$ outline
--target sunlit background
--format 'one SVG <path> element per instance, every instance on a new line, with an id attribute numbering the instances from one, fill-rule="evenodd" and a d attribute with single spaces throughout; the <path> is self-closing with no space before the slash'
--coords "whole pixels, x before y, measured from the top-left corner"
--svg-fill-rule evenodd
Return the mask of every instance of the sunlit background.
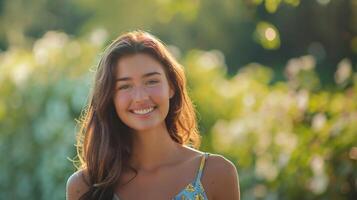
<path id="1" fill-rule="evenodd" d="M 243 200 L 266 199 L 357 199 L 357 0 L 122 0 L 31 0 L 0 0 L 0 199 L 65 199 L 65 181 L 75 169 L 70 160 L 75 158 L 76 121 L 86 103 L 96 65 L 105 46 L 123 32 L 138 29 L 149 31 L 166 43 L 185 69 L 188 77 L 190 94 L 199 113 L 199 124 L 203 139 L 201 150 L 222 154 L 236 164 L 240 176 L 241 196 Z"/>

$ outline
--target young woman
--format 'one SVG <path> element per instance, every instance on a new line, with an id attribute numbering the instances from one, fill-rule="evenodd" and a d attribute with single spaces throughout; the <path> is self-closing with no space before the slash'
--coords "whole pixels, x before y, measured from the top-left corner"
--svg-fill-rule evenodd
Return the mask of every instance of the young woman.
<path id="1" fill-rule="evenodd" d="M 67 182 L 67 200 L 87 199 L 94 200 L 166 200 L 171 199 L 218 200 L 239 200 L 239 185 L 237 171 L 234 165 L 222 156 L 202 152 L 198 150 L 200 139 L 196 125 L 196 121 L 194 109 L 186 90 L 186 82 L 183 69 L 159 40 L 148 33 L 140 31 L 135 31 L 122 35 L 107 47 L 102 57 L 97 70 L 92 95 L 83 118 L 82 126 L 78 139 L 77 149 L 81 165 L 79 170 L 70 176 Z"/>

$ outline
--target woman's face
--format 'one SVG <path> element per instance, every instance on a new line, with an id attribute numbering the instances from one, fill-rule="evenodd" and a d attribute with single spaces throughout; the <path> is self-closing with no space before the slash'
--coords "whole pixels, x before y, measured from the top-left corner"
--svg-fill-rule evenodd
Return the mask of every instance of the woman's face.
<path id="1" fill-rule="evenodd" d="M 117 63 L 116 70 L 116 81 L 114 95 L 114 103 L 116 111 L 120 119 L 129 127 L 137 131 L 149 130 L 150 129 L 165 126 L 165 119 L 169 110 L 169 99 L 173 96 L 174 92 L 170 87 L 163 67 L 159 62 L 149 55 L 141 53 L 122 57 Z"/>

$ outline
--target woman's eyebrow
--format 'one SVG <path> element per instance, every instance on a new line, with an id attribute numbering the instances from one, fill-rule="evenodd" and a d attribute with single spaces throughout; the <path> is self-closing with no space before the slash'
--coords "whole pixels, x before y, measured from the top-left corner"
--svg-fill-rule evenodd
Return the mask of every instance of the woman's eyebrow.
<path id="1" fill-rule="evenodd" d="M 150 72 L 143 75 L 141 76 L 144 78 L 156 75 L 162 75 L 160 74 L 162 73 L 158 72 L 154 71 L 156 72 Z M 124 77 L 116 79 L 117 82 L 122 81 L 127 81 L 133 79 L 130 77 Z"/>

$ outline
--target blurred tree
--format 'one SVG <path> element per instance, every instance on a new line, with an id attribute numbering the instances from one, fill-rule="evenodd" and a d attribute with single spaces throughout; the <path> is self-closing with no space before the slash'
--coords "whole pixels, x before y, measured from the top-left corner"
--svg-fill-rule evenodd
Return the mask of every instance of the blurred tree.
<path id="1" fill-rule="evenodd" d="M 44 0 L 36 0 L 32 1 L 20 0 L 0 0 L 0 49 L 6 49 L 10 46 L 31 46 L 35 39 L 42 37 L 48 30 L 62 30 L 69 34 L 73 34 L 78 35 L 78 31 L 82 28 L 82 24 L 90 18 L 90 12 L 82 8 L 81 8 L 72 1 L 68 0 L 52 0 L 48 1 Z"/>
<path id="2" fill-rule="evenodd" d="M 237 69 L 251 62 L 257 62 L 274 68 L 277 73 L 273 80 L 283 80 L 283 75 L 279 72 L 290 58 L 310 54 L 317 58 L 316 71 L 320 75 L 323 85 L 330 84 L 338 62 L 347 56 L 355 66 L 357 50 L 357 3 L 353 0 L 242 0 L 238 1 L 228 0 L 217 1 L 213 0 L 174 0 L 158 0 L 152 1 L 144 0 L 132 1 L 126 0 L 86 1 L 65 1 L 53 0 L 49 1 L 39 0 L 30 2 L 19 0 L 3 0 L 1 4 L 0 33 L 0 48 L 5 49 L 11 44 L 23 44 L 30 38 L 38 38 L 48 30 L 61 30 L 71 34 L 82 35 L 95 29 L 100 28 L 107 30 L 111 39 L 123 31 L 138 29 L 149 30 L 170 44 L 175 44 L 184 51 L 194 48 L 209 50 L 217 49 L 223 52 L 226 58 L 229 74 L 234 75 Z M 261 23 L 269 24 L 268 28 L 262 29 Z"/>

